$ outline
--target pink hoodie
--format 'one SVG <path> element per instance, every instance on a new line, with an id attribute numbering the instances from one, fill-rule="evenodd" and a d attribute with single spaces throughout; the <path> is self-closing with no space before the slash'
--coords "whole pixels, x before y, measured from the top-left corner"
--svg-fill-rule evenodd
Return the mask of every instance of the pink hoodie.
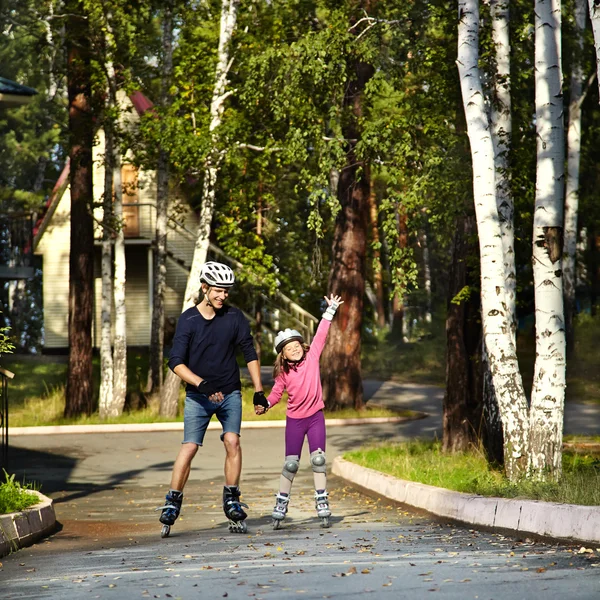
<path id="1" fill-rule="evenodd" d="M 270 405 L 274 407 L 281 399 L 285 389 L 288 393 L 287 416 L 297 419 L 309 417 L 324 408 L 320 375 L 319 360 L 325 344 L 331 321 L 322 318 L 310 346 L 310 350 L 302 361 L 296 365 L 290 362 L 290 369 L 287 374 L 282 371 L 276 379 L 272 390 L 267 399 Z"/>

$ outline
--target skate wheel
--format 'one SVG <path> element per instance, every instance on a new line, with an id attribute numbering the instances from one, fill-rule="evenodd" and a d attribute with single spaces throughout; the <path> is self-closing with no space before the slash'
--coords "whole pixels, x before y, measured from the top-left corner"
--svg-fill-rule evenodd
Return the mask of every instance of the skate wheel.
<path id="1" fill-rule="evenodd" d="M 324 528 L 329 528 L 330 526 L 330 517 L 322 517 L 321 520 L 321 527 Z"/>
<path id="2" fill-rule="evenodd" d="M 169 536 L 170 532 L 170 526 L 168 525 L 163 525 L 161 532 L 161 538 L 165 538 Z"/>
<path id="3" fill-rule="evenodd" d="M 229 526 L 229 531 L 232 533 L 246 533 L 247 531 L 247 526 L 245 522 L 243 521 L 236 522 L 232 521 L 230 521 Z"/>
<path id="4" fill-rule="evenodd" d="M 272 526 L 273 530 L 277 530 L 280 528 L 281 524 L 281 521 L 282 520 L 273 518 L 272 521 Z"/>

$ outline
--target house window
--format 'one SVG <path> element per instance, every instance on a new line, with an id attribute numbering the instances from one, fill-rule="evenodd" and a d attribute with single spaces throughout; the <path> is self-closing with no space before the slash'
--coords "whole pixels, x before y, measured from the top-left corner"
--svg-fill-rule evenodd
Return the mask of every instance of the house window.
<path id="1" fill-rule="evenodd" d="M 124 234 L 125 238 L 139 237 L 140 233 L 138 193 L 138 169 L 133 165 L 125 163 L 122 168 L 123 204 Z"/>

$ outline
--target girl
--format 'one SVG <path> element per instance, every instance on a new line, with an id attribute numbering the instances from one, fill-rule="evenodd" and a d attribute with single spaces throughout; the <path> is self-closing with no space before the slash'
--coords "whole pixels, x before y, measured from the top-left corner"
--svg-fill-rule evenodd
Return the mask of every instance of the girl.
<path id="1" fill-rule="evenodd" d="M 311 345 L 305 344 L 301 334 L 293 328 L 278 332 L 275 341 L 276 358 L 273 375 L 275 382 L 271 392 L 267 398 L 267 406 L 255 405 L 255 412 L 260 415 L 279 402 L 285 389 L 288 394 L 285 439 L 285 459 L 275 506 L 272 515 L 274 529 L 278 529 L 287 512 L 293 479 L 298 470 L 302 447 L 306 436 L 308 440 L 311 464 L 314 477 L 316 510 L 323 527 L 329 527 L 331 514 L 326 487 L 326 437 L 323 399 L 320 378 L 319 359 L 322 352 L 331 323 L 337 309 L 343 302 L 340 297 L 332 294 L 329 298 L 325 297 L 328 306 L 318 327 Z"/>

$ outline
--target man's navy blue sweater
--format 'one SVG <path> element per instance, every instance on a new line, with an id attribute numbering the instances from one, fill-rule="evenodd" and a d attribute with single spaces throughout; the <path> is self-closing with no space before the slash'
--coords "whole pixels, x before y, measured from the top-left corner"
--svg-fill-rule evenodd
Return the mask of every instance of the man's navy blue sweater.
<path id="1" fill-rule="evenodd" d="M 179 364 L 185 364 L 192 372 L 211 383 L 216 384 L 223 395 L 241 389 L 240 374 L 236 359 L 236 352 L 238 347 L 242 350 L 246 363 L 258 359 L 248 322 L 240 310 L 226 305 L 209 320 L 205 319 L 195 306 L 184 311 L 179 317 L 168 364 L 172 371 Z M 198 391 L 195 386 L 187 384 L 186 391 Z"/>

